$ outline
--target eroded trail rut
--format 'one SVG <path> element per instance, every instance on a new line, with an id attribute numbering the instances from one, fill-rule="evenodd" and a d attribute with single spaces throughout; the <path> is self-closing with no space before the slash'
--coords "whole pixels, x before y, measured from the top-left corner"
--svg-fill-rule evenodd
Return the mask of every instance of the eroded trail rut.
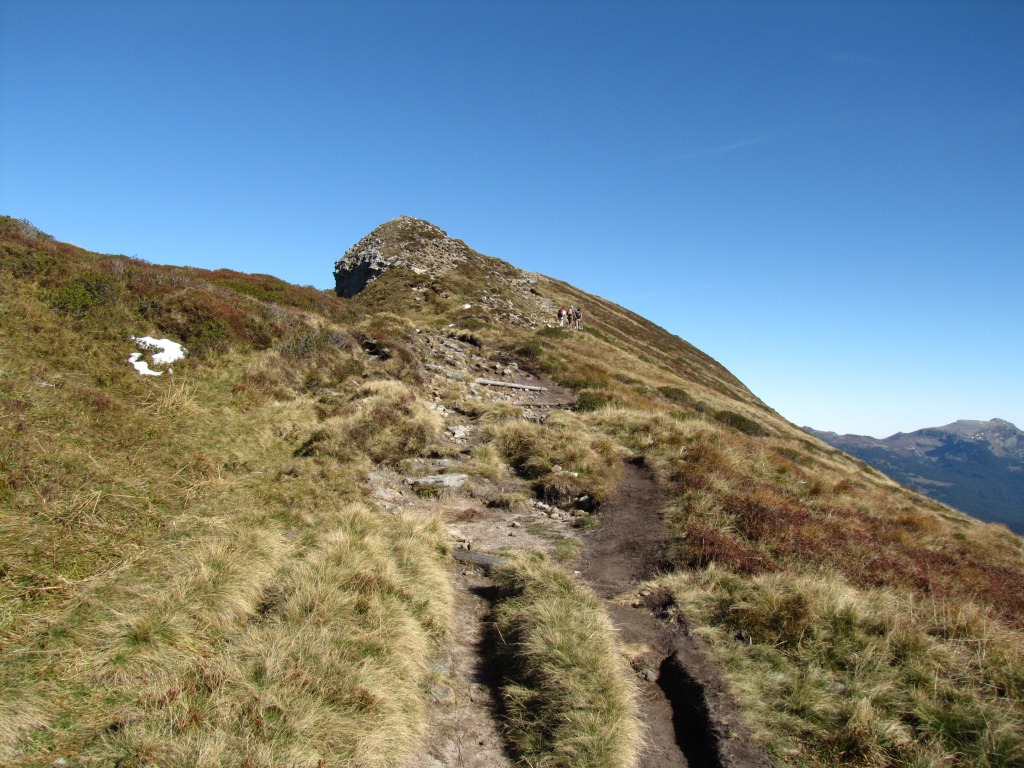
<path id="1" fill-rule="evenodd" d="M 620 489 L 615 499 L 602 510 L 600 525 L 583 537 L 583 550 L 578 562 L 582 576 L 606 603 L 608 611 L 619 633 L 620 641 L 633 649 L 642 648 L 635 664 L 640 680 L 642 716 L 646 732 L 646 747 L 641 759 L 641 768 L 679 768 L 689 765 L 676 739 L 672 704 L 657 682 L 660 661 L 670 655 L 672 647 L 670 632 L 650 612 L 616 602 L 612 599 L 629 590 L 638 583 L 656 575 L 661 565 L 667 534 L 659 513 L 661 496 L 655 480 L 647 470 L 636 464 L 626 464 Z"/>
<path id="2" fill-rule="evenodd" d="M 740 723 L 738 710 L 728 694 L 721 673 L 700 640 L 689 635 L 681 616 L 667 621 L 663 595 L 638 592 L 638 585 L 663 570 L 668 533 L 660 514 L 666 498 L 650 470 L 639 460 L 623 465 L 623 481 L 615 497 L 600 510 L 600 525 L 580 536 L 583 549 L 573 565 L 580 577 L 602 598 L 639 679 L 641 714 L 645 730 L 645 744 L 639 768 L 770 768 L 771 764 Z M 438 664 L 439 678 L 445 680 L 433 687 L 434 713 L 430 751 L 417 757 L 410 768 L 513 768 L 500 730 L 501 705 L 499 692 L 501 670 L 494 667 L 488 632 L 494 587 L 484 572 L 467 564 L 456 575 L 456 626 L 446 654 Z M 490 522 L 496 536 L 508 536 L 510 518 L 495 516 Z"/>
<path id="3" fill-rule="evenodd" d="M 614 499 L 602 508 L 600 525 L 583 536 L 583 552 L 577 563 L 582 577 L 604 601 L 622 642 L 629 648 L 640 680 L 642 715 L 646 731 L 646 747 L 641 758 L 641 768 L 767 768 L 771 764 L 738 721 L 738 710 L 727 694 L 720 670 L 698 640 L 689 635 L 681 621 L 669 622 L 658 616 L 662 600 L 657 594 L 637 595 L 636 586 L 657 574 L 665 567 L 664 556 L 669 537 L 661 515 L 665 497 L 654 477 L 640 459 L 624 465 L 622 483 Z M 622 596 L 637 598 L 623 603 Z"/>

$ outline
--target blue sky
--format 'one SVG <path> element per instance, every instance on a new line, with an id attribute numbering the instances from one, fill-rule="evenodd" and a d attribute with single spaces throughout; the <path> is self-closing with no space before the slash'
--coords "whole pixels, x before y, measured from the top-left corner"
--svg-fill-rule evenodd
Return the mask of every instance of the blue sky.
<path id="1" fill-rule="evenodd" d="M 165 263 L 273 274 L 294 283 L 331 287 L 334 260 L 375 226 L 402 213 L 427 219 L 482 252 L 567 281 L 647 316 L 720 360 L 773 408 L 798 425 L 878 436 L 967 419 L 1004 418 L 1024 428 L 1024 10 L 1022 2 L 565 2 L 368 2 L 137 2 L 0 0 L 0 210 L 83 247 Z"/>

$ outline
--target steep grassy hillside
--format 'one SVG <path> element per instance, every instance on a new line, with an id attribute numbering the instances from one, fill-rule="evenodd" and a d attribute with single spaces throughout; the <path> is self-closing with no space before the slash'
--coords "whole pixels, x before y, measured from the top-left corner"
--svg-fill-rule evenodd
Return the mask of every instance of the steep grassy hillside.
<path id="1" fill-rule="evenodd" d="M 658 477 L 672 540 L 661 558 L 665 575 L 644 589 L 659 598 L 658 614 L 702 636 L 727 670 L 750 723 L 778 765 L 1020 765 L 1024 760 L 1024 547 L 1020 538 L 919 496 L 803 433 L 780 417 L 708 355 L 619 306 L 470 251 L 458 270 L 388 269 L 350 300 L 269 277 L 160 266 L 63 245 L 17 220 L 0 219 L 0 625 L 0 765 L 52 764 L 58 757 L 98 765 L 399 765 L 422 744 L 438 674 L 433 664 L 451 623 L 451 565 L 444 527 L 432 513 L 435 492 L 424 492 L 416 513 L 383 510 L 374 478 L 412 472 L 417 460 L 444 461 L 469 474 L 471 492 L 499 507 L 524 503 L 485 489 L 519 483 L 549 503 L 592 510 L 616 491 L 619 459 L 642 456 Z M 628 735 L 599 762 L 576 736 L 524 732 L 536 719 L 511 704 L 510 736 L 532 746 L 511 752 L 537 765 L 632 765 L 636 761 L 635 724 L 611 639 L 576 663 L 596 669 L 621 703 L 595 731 Z M 499 376 L 515 365 L 572 392 L 573 411 L 524 421 L 521 408 L 473 385 L 472 376 Z M 190 354 L 161 377 L 141 377 L 127 362 L 134 334 L 182 342 Z M 385 252 L 406 254 L 412 266 L 435 230 L 406 222 L 374 232 Z M 512 558 L 502 580 L 520 585 L 543 571 L 533 560 Z M 561 703 L 510 685 L 507 694 L 557 718 Z M 553 328 L 558 305 L 585 307 L 582 331 Z M 534 619 L 526 589 L 502 615 L 512 628 Z M 447 431 L 455 414 L 478 430 L 475 445 L 454 445 Z M 596 608 L 589 594 L 566 589 L 564 596 L 582 615 Z"/>

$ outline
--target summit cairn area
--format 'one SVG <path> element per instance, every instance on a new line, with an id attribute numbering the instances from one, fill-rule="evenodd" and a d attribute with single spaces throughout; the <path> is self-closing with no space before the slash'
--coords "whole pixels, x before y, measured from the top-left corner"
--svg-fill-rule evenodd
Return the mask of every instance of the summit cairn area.
<path id="1" fill-rule="evenodd" d="M 352 298 L 387 269 L 406 268 L 419 275 L 432 274 L 437 275 L 452 271 L 476 254 L 461 240 L 450 238 L 445 231 L 426 221 L 407 216 L 400 216 L 379 226 L 352 246 L 335 265 L 334 273 L 337 295 L 347 298 Z"/>
<path id="2" fill-rule="evenodd" d="M 444 230 L 427 221 L 407 216 L 400 216 L 379 226 L 352 246 L 334 266 L 335 293 L 344 299 L 363 294 L 387 272 L 396 278 L 396 284 L 376 285 L 376 292 L 386 305 L 401 294 L 414 295 L 417 302 L 431 301 L 437 304 L 451 304 L 453 309 L 461 308 L 464 317 L 474 316 L 486 322 L 497 322 L 532 328 L 554 323 L 556 306 L 551 299 L 542 297 L 537 289 L 541 275 L 522 270 L 500 259 L 478 253 L 460 239 L 451 238 Z"/>

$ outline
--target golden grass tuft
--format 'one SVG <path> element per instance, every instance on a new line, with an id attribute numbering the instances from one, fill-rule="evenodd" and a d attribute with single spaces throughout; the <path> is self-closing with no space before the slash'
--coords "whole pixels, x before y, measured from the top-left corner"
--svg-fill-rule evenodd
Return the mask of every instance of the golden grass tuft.
<path id="1" fill-rule="evenodd" d="M 543 424 L 521 421 L 485 425 L 482 430 L 482 438 L 507 459 L 520 476 L 534 481 L 537 492 L 551 503 L 569 504 L 582 495 L 588 495 L 598 503 L 607 499 L 619 482 L 620 474 L 617 445 L 610 439 L 592 430 L 580 416 L 565 411 L 551 414 Z"/>
<path id="2" fill-rule="evenodd" d="M 303 456 L 329 455 L 343 461 L 353 459 L 355 449 L 364 453 L 375 462 L 397 464 L 402 459 L 422 453 L 439 434 L 442 424 L 441 416 L 426 407 L 410 386 L 398 381 L 383 380 L 366 383 L 357 390 L 348 406 L 338 415 L 325 419 L 298 451 Z"/>
<path id="3" fill-rule="evenodd" d="M 507 736 L 522 763 L 539 768 L 625 768 L 636 765 L 641 741 L 635 685 L 615 642 L 614 630 L 598 599 L 560 568 L 537 557 L 522 555 L 511 558 L 492 574 L 504 593 L 496 608 L 496 628 L 507 659 L 507 678 L 502 691 L 508 713 Z"/>

